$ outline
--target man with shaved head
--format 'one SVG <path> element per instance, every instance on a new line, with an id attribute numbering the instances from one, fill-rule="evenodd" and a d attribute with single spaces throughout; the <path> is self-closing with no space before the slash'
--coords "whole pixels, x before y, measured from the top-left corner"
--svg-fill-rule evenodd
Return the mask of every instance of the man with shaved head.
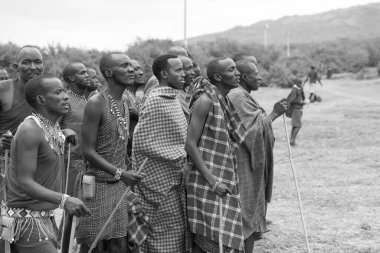
<path id="1" fill-rule="evenodd" d="M 20 123 L 28 116 L 32 113 L 32 109 L 25 99 L 25 93 L 24 91 L 27 81 L 34 77 L 41 75 L 43 70 L 43 61 L 42 56 L 38 48 L 34 46 L 24 46 L 19 51 L 16 57 L 16 61 L 13 65 L 18 75 L 17 79 L 11 79 L 0 81 L 0 159 L 0 171 L 2 175 L 0 178 L 0 202 L 3 198 L 3 179 L 4 171 L 5 150 L 10 150 L 12 137 L 15 133 Z"/>
<path id="2" fill-rule="evenodd" d="M 1 138 L 0 145 L 0 150 L 9 149 L 10 147 L 10 138 L 3 136 L 8 130 L 13 134 L 16 132 L 18 126 L 25 118 L 31 114 L 32 109 L 25 100 L 24 90 L 26 82 L 32 78 L 41 75 L 43 70 L 43 62 L 42 55 L 37 47 L 28 45 L 21 48 L 16 57 L 16 61 L 13 65 L 18 75 L 17 79 L 11 79 L 0 81 L 0 134 Z"/>
<path id="3" fill-rule="evenodd" d="M 233 58 L 234 62 L 237 62 L 241 60 L 246 60 L 250 61 L 256 65 L 258 64 L 257 61 L 257 59 L 252 55 L 244 53 L 240 53 L 236 54 Z"/>
<path id="4" fill-rule="evenodd" d="M 68 185 L 67 190 L 68 190 L 67 194 L 72 195 L 76 194 L 75 187 L 75 182 L 78 175 L 84 166 L 83 163 L 81 128 L 83 119 L 84 110 L 87 100 L 84 95 L 85 91 L 90 85 L 90 80 L 86 68 L 82 63 L 75 62 L 69 64 L 64 67 L 62 75 L 64 80 L 67 84 L 68 101 L 70 106 L 69 112 L 62 117 L 60 124 L 62 129 L 69 128 L 76 132 L 78 141 L 77 144 L 72 146 L 70 151 L 70 160 L 68 178 L 65 179 Z M 68 249 L 72 220 L 72 216 L 69 217 L 67 217 L 63 237 L 62 253 L 66 253 Z"/>
<path id="5" fill-rule="evenodd" d="M 130 252 L 130 248 L 136 248 L 145 240 L 149 231 L 138 197 L 128 187 L 136 184 L 144 177 L 144 173 L 139 173 L 126 166 L 127 150 L 127 145 L 129 138 L 129 112 L 128 103 L 123 95 L 125 89 L 134 86 L 134 71 L 131 65 L 131 60 L 126 54 L 116 53 L 111 53 L 103 56 L 100 61 L 99 68 L 107 83 L 107 88 L 91 97 L 85 106 L 82 129 L 82 139 L 83 153 L 86 164 L 86 170 L 82 184 L 94 184 L 95 192 L 93 196 L 84 196 L 84 202 L 93 213 L 92 217 L 80 219 L 77 231 L 77 241 L 82 244 L 80 252 L 87 252 L 92 244 L 96 245 L 95 252 Z M 94 241 L 116 205 L 125 191 L 127 195 L 122 201 L 104 232 L 100 236 L 99 241 Z"/>
<path id="6" fill-rule="evenodd" d="M 240 75 L 233 60 L 229 58 L 219 58 L 210 62 L 207 67 L 207 75 L 209 80 L 200 80 L 190 102 L 191 117 L 186 142 L 186 150 L 193 164 L 187 186 L 187 202 L 188 220 L 191 231 L 194 235 L 194 245 L 193 252 L 218 252 L 218 240 L 221 233 L 224 252 L 243 252 L 244 246 L 243 229 L 240 206 L 240 199 L 235 159 L 236 152 L 238 147 L 245 137 L 245 131 L 227 96 L 228 92 L 232 89 L 238 87 Z M 221 197 L 224 229 L 220 229 L 219 201 Z"/>
<path id="7" fill-rule="evenodd" d="M 272 122 L 278 117 L 286 111 L 286 100 L 282 99 L 275 104 L 272 112 L 268 115 L 255 99 L 250 95 L 251 91 L 255 91 L 259 89 L 260 83 L 260 78 L 256 64 L 249 59 L 236 61 L 237 70 L 240 72 L 240 85 L 229 92 L 228 96 L 235 108 L 247 131 L 247 136 L 244 141 L 239 147 L 237 155 L 237 170 L 239 177 L 239 187 L 240 191 L 245 248 L 245 252 L 252 252 L 254 247 L 254 242 L 261 239 L 261 234 L 267 230 L 266 225 L 266 206 L 271 200 L 273 181 L 273 153 L 274 137 L 272 129 Z"/>

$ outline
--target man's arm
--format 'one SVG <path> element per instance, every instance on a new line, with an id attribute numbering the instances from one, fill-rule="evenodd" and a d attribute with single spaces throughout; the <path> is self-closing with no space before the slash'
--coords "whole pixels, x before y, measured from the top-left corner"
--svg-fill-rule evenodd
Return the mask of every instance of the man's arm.
<path id="1" fill-rule="evenodd" d="M 15 145 L 18 147 L 17 153 L 18 161 L 18 178 L 20 185 L 24 192 L 34 199 L 47 202 L 58 205 L 61 201 L 62 193 L 56 192 L 46 188 L 36 182 L 34 178 L 37 168 L 37 162 L 38 150 L 41 143 L 45 138 L 42 132 L 33 120 L 28 120 L 19 129 Z M 65 203 L 65 208 L 69 213 L 77 216 L 90 215 L 90 211 L 85 206 L 82 201 L 76 198 L 69 197 Z"/>
<path id="2" fill-rule="evenodd" d="M 211 187 L 213 187 L 217 182 L 213 175 L 212 175 L 204 162 L 200 153 L 198 149 L 197 145 L 201 137 L 203 130 L 207 117 L 212 105 L 211 99 L 204 93 L 194 104 L 193 112 L 189 126 L 185 148 L 188 154 L 191 158 L 196 168 L 200 172 Z M 221 182 L 216 188 L 215 193 L 221 197 L 226 195 L 229 191 L 227 187 Z"/>
<path id="3" fill-rule="evenodd" d="M 95 95 L 87 102 L 84 113 L 82 127 L 82 138 L 83 154 L 86 159 L 98 168 L 103 171 L 111 175 L 115 175 L 118 168 L 112 165 L 96 152 L 96 144 L 98 129 L 102 121 L 103 113 L 104 115 L 105 102 L 101 94 Z M 139 182 L 143 178 L 143 174 L 139 174 L 135 171 L 123 171 L 121 178 L 123 181 L 129 185 L 133 185 Z"/>

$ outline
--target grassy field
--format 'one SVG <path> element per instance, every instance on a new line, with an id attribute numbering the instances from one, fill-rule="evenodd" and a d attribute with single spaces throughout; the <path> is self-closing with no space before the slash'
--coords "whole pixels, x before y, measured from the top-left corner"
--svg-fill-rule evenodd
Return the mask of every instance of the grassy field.
<path id="1" fill-rule="evenodd" d="M 309 104 L 304 108 L 303 121 L 303 126 L 297 139 L 297 145 L 292 149 L 294 162 L 303 204 L 304 215 L 307 226 L 309 242 L 312 252 L 380 252 L 380 79 L 362 81 L 350 80 L 340 80 L 324 81 L 324 87 L 318 92 L 323 98 L 322 103 Z M 269 226 L 270 232 L 265 234 L 265 239 L 258 242 L 255 248 L 255 252 L 306 252 L 306 245 L 298 206 L 296 190 L 289 161 L 283 121 L 282 117 L 276 120 L 273 124 L 276 139 L 275 148 L 275 173 L 273 199 L 268 208 L 268 218 L 274 223 Z M 268 112 L 272 109 L 272 105 L 275 101 L 287 96 L 289 89 L 262 88 L 253 94 Z M 286 118 L 288 128 L 290 131 L 290 119 Z"/>

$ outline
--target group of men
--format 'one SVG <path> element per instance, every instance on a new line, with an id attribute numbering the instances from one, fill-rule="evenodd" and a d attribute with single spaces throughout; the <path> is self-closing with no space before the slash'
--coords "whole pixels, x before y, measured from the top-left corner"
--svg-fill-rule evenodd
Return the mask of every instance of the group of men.
<path id="1" fill-rule="evenodd" d="M 286 110 L 287 103 L 284 98 L 276 103 L 269 115 L 249 93 L 259 89 L 260 81 L 256 59 L 250 55 L 241 54 L 232 58 L 217 58 L 207 65 L 207 78 L 197 75 L 194 70 L 196 65 L 183 48 L 175 47 L 155 59 L 152 66 L 153 76 L 146 85 L 138 62 L 121 53 L 104 54 L 100 59 L 99 70 L 107 84 L 100 90 L 95 70 L 77 62 L 68 64 L 62 71 L 63 82 L 56 77 L 43 75 L 43 60 L 40 51 L 35 46 L 25 46 L 17 53 L 15 66 L 18 78 L 0 82 L 0 115 L 1 151 L 10 150 L 10 165 L 5 166 L 5 192 L 1 218 L 3 240 L 11 242 L 11 252 L 57 252 L 58 238 L 62 237 L 61 252 L 68 252 L 73 215 L 79 220 L 75 236 L 82 252 L 176 252 L 219 252 L 220 242 L 224 252 L 252 252 L 256 241 L 267 231 L 266 215 L 267 205 L 271 200 L 273 180 L 273 151 L 274 137 L 271 123 Z M 60 229 L 64 234 L 58 235 L 53 212 L 58 207 L 66 210 L 66 218 Z M 64 162 L 70 166 L 65 171 Z"/>

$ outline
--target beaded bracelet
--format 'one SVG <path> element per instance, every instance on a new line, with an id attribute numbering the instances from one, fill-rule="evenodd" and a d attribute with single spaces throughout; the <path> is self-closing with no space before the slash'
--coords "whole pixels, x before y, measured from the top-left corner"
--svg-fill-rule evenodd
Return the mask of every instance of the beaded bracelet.
<path id="1" fill-rule="evenodd" d="M 64 205 L 66 201 L 70 196 L 66 194 L 63 194 L 61 197 L 61 202 L 60 200 L 59 208 L 64 209 Z"/>
<path id="2" fill-rule="evenodd" d="M 216 181 L 214 185 L 212 187 L 212 191 L 215 192 L 217 187 L 221 182 L 219 181 L 220 180 Z"/>

